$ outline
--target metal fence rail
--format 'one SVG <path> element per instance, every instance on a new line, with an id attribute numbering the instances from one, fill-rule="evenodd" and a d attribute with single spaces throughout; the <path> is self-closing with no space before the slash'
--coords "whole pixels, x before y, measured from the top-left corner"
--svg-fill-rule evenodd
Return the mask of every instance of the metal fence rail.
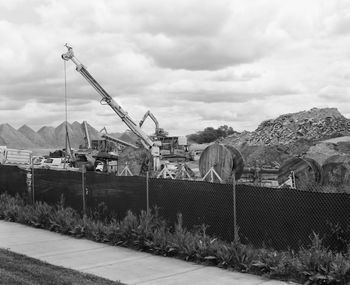
<path id="1" fill-rule="evenodd" d="M 270 246 L 277 249 L 296 248 L 310 244 L 310 237 L 313 232 L 318 233 L 328 247 L 342 250 L 343 245 L 341 239 L 347 236 L 350 240 L 350 195 L 345 193 L 327 193 L 317 192 L 317 188 L 298 190 L 294 189 L 258 187 L 253 185 L 208 183 L 210 182 L 177 180 L 130 176 L 126 177 L 88 172 L 87 173 L 36 169 L 34 174 L 33 185 L 29 189 L 26 180 L 26 171 L 13 166 L 0 166 L 0 192 L 7 192 L 13 195 L 19 194 L 52 204 L 58 204 L 63 196 L 65 204 L 79 211 L 84 211 L 88 214 L 95 214 L 102 218 L 107 218 L 113 215 L 121 219 L 129 209 L 137 214 L 141 211 L 157 207 L 160 215 L 172 225 L 176 222 L 178 213 L 182 214 L 184 225 L 188 228 L 204 224 L 208 226 L 207 233 L 232 242 L 237 232 L 242 243 L 250 243 L 256 246 Z M 27 189 L 33 190 L 30 194 Z"/>

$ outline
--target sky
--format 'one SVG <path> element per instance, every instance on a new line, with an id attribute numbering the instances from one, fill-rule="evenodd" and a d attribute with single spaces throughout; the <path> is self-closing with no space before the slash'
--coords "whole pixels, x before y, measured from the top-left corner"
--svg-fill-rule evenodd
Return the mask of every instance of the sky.
<path id="1" fill-rule="evenodd" d="M 36 130 L 43 126 L 56 126 L 65 120 L 65 95 L 67 95 L 68 121 L 87 121 L 98 130 L 105 126 L 109 132 L 120 132 L 128 129 L 110 107 L 100 104 L 101 97 L 75 69 L 73 62 L 68 61 L 65 66 L 60 54 L 66 53 L 65 42 L 72 46 L 77 58 L 104 88 L 128 113 L 137 124 L 147 110 L 151 110 L 163 128 L 173 135 L 184 135 L 202 130 L 210 126 L 216 128 L 225 124 L 238 131 L 253 130 L 264 120 L 277 117 L 282 114 L 306 110 L 316 107 L 334 107 L 350 119 L 350 1 L 296 0 L 291 1 L 269 0 L 109 0 L 0 0 L 0 123 L 8 123 L 17 128 L 25 124 Z M 147 120 L 144 129 L 150 134 L 154 129 L 153 121 Z M 65 71 L 67 90 L 65 94 Z"/>

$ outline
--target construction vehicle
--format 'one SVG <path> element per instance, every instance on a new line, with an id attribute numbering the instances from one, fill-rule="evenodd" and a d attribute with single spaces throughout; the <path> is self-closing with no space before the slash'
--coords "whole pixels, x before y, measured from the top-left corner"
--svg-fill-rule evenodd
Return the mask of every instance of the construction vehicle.
<path id="1" fill-rule="evenodd" d="M 155 124 L 155 133 L 151 137 L 156 140 L 161 142 L 160 153 L 162 159 L 167 160 L 171 162 L 176 161 L 174 162 L 193 160 L 189 152 L 187 138 L 183 136 L 184 137 L 178 136 L 168 136 L 168 133 L 164 129 L 159 127 L 159 122 L 150 110 L 148 110 L 143 117 L 139 124 L 141 128 L 148 116 L 152 119 Z"/>
<path id="2" fill-rule="evenodd" d="M 150 151 L 153 158 L 153 166 L 154 170 L 159 170 L 160 166 L 160 151 L 159 146 L 162 144 L 158 141 L 153 141 L 139 126 L 128 114 L 103 88 L 94 78 L 87 70 L 85 66 L 81 63 L 78 60 L 75 56 L 72 48 L 66 44 L 68 51 L 61 56 L 63 60 L 67 61 L 71 60 L 76 66 L 76 70 L 88 81 L 88 83 L 102 96 L 101 103 L 105 103 L 109 105 L 112 109 L 130 129 L 134 133 L 139 137 L 144 147 Z"/>
<path id="3" fill-rule="evenodd" d="M 159 123 L 155 116 L 152 114 L 150 110 L 148 110 L 145 114 L 140 122 L 139 121 L 139 125 L 141 128 L 143 124 L 147 118 L 148 117 L 150 117 L 153 121 L 155 124 L 155 131 L 154 135 L 157 139 L 165 137 L 168 135 L 168 132 L 167 132 L 162 128 L 159 127 Z"/>

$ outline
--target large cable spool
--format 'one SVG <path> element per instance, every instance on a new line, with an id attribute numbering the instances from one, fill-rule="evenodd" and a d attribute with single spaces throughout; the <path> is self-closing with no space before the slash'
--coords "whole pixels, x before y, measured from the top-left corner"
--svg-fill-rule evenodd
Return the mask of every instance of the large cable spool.
<path id="1" fill-rule="evenodd" d="M 142 176 L 146 174 L 146 172 L 152 170 L 153 160 L 150 151 L 144 148 L 140 148 L 136 149 L 127 145 L 120 153 L 118 157 L 118 173 L 121 173 L 126 166 L 128 167 L 132 174 L 137 176 L 141 175 Z"/>
<path id="2" fill-rule="evenodd" d="M 235 179 L 237 180 L 241 177 L 243 170 L 244 166 L 244 162 L 241 154 L 235 147 L 227 145 L 219 144 L 215 143 L 207 147 L 202 153 L 200 157 L 199 164 L 199 168 L 202 178 L 206 175 L 211 168 L 213 168 L 223 181 L 229 181 L 232 179 L 232 175 L 235 174 Z M 215 180 L 213 181 L 219 181 L 214 176 Z"/>
<path id="3" fill-rule="evenodd" d="M 288 180 L 292 172 L 295 180 L 296 188 L 299 188 L 307 184 L 320 183 L 322 179 L 322 168 L 314 159 L 308 158 L 293 157 L 285 161 L 281 166 L 279 170 L 278 181 L 280 185 Z"/>
<path id="4" fill-rule="evenodd" d="M 324 163 L 322 167 L 323 173 L 323 177 L 322 184 L 326 185 L 329 184 L 335 185 L 350 184 L 350 156 L 348 155 L 335 155 L 330 157 L 324 162 Z"/>

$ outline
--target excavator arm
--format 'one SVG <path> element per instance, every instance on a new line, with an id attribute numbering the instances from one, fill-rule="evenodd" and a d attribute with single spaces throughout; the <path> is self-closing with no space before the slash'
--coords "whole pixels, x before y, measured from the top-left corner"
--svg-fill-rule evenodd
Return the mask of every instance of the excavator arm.
<path id="1" fill-rule="evenodd" d="M 157 133 L 158 128 L 159 130 L 159 123 L 157 119 L 155 117 L 150 111 L 149 109 L 144 115 L 142 119 L 139 124 L 139 125 L 141 128 L 144 122 L 147 118 L 148 117 L 150 117 L 153 121 L 155 123 L 156 133 Z"/>
<path id="2" fill-rule="evenodd" d="M 149 109 L 144 115 L 142 119 L 139 123 L 139 125 L 141 128 L 143 124 L 147 118 L 148 117 L 150 117 L 153 121 L 155 124 L 155 135 L 158 137 L 164 137 L 168 135 L 168 134 L 164 129 L 159 127 L 159 123 L 155 116 L 151 112 Z"/>

